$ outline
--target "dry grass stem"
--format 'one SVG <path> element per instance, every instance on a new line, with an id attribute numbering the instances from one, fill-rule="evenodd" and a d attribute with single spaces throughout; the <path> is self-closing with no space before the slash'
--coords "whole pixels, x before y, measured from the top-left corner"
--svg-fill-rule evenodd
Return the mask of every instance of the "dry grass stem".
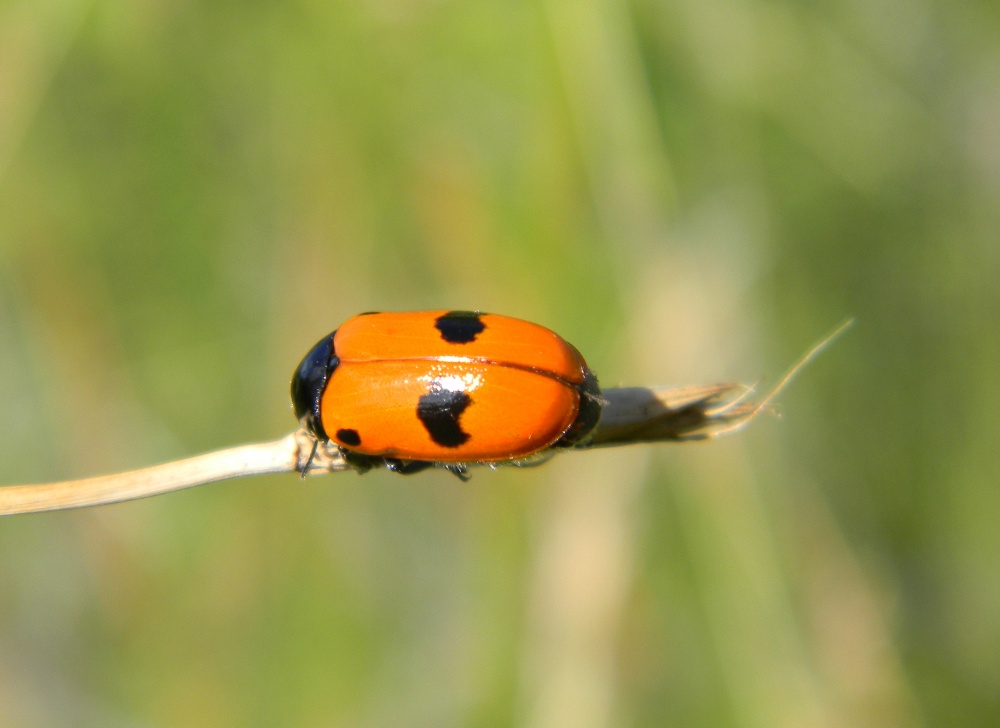
<path id="1" fill-rule="evenodd" d="M 302 429 L 275 441 L 241 446 L 128 472 L 78 480 L 41 484 L 0 487 L 0 516 L 108 504 L 151 496 L 223 480 L 262 474 L 306 471 L 311 475 L 352 469 L 335 448 L 314 447 L 315 441 Z M 603 391 L 606 404 L 591 446 L 602 447 L 662 441 L 680 442 L 706 439 L 738 431 L 770 406 L 776 396 L 806 364 L 812 360 L 853 322 L 847 321 L 809 351 L 779 382 L 767 396 L 757 402 L 750 400 L 754 388 L 732 383 L 693 387 L 614 388 Z"/>

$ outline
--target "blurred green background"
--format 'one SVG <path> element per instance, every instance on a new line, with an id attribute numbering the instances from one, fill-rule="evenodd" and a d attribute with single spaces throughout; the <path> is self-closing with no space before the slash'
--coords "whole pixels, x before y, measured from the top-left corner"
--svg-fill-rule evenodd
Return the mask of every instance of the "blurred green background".
<path id="1" fill-rule="evenodd" d="M 849 315 L 858 323 L 782 395 L 782 418 L 763 417 L 744 433 L 707 444 L 629 448 L 564 456 L 537 470 L 477 473 L 468 485 L 446 474 L 252 478 L 106 508 L 4 519 L 0 524 L 0 724 L 7 726 L 995 726 L 1000 724 L 1000 336 L 1000 7 L 995 2 L 726 0 L 483 2 L 479 0 L 370 0 L 364 3 L 5 0 L 0 18 L 0 483 L 39 482 L 123 470 L 290 432 L 289 376 L 307 348 L 351 314 L 370 309 L 475 308 L 531 319 L 557 330 L 585 354 L 605 386 L 773 381 L 804 351 Z"/>

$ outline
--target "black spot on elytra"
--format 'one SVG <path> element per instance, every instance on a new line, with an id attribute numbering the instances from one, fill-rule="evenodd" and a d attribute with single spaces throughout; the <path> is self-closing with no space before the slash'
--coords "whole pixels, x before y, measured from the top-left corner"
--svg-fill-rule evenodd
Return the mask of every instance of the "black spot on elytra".
<path id="1" fill-rule="evenodd" d="M 343 428 L 336 431 L 336 439 L 343 444 L 348 446 L 355 447 L 361 445 L 361 439 L 359 433 L 354 429 Z"/>
<path id="2" fill-rule="evenodd" d="M 463 311 L 451 311 L 436 318 L 435 326 L 439 331 L 443 339 L 449 343 L 460 344 L 471 343 L 486 328 L 485 324 L 481 321 L 479 312 Z"/>
<path id="3" fill-rule="evenodd" d="M 433 441 L 439 445 L 451 448 L 459 447 L 470 439 L 470 435 L 461 429 L 459 418 L 472 401 L 467 393 L 460 391 L 447 391 L 435 382 L 431 386 L 427 394 L 420 397 L 417 409 L 417 415 Z"/>

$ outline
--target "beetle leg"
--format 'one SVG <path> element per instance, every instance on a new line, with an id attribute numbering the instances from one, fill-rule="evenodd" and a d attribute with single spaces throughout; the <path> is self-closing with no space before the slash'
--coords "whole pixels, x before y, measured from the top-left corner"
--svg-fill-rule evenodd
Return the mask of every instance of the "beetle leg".
<path id="1" fill-rule="evenodd" d="M 395 458 L 382 458 L 383 463 L 388 470 L 392 472 L 407 475 L 413 474 L 434 466 L 434 462 L 424 461 L 406 461 Z"/>
<path id="2" fill-rule="evenodd" d="M 376 464 L 372 457 L 351 452 L 343 448 L 339 448 L 345 462 L 359 474 L 363 474 L 369 471 Z"/>
<path id="3" fill-rule="evenodd" d="M 423 471 L 429 468 L 435 467 L 438 464 L 430 461 L 408 460 L 403 460 L 395 458 L 382 458 L 382 462 L 387 469 L 392 472 L 404 475 L 409 475 Z M 464 482 L 470 481 L 471 477 L 465 464 L 457 463 L 452 464 L 445 464 L 441 466 Z"/>
<path id="4" fill-rule="evenodd" d="M 443 467 L 457 477 L 463 482 L 468 482 L 472 477 L 466 465 L 459 463 L 454 464 L 448 464 Z"/>
<path id="5" fill-rule="evenodd" d="M 312 447 L 309 455 L 304 464 L 301 463 L 301 459 L 296 465 L 296 468 L 300 474 L 301 479 L 305 480 L 308 471 L 316 455 L 319 444 L 319 440 L 313 436 L 312 441 Z"/>

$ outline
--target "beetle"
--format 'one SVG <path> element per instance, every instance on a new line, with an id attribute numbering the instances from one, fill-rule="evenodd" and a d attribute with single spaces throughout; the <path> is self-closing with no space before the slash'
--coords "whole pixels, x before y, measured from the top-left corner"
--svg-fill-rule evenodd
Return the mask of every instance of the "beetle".
<path id="1" fill-rule="evenodd" d="M 576 348 L 545 327 L 519 319 L 474 311 L 372 312 L 352 317 L 314 346 L 296 369 L 291 384 L 292 406 L 301 426 L 315 438 L 315 446 L 333 447 L 360 473 L 379 465 L 406 475 L 434 466 L 444 467 L 465 480 L 469 464 L 535 464 L 559 449 L 586 446 L 599 421 L 603 402 L 597 380 Z"/>

